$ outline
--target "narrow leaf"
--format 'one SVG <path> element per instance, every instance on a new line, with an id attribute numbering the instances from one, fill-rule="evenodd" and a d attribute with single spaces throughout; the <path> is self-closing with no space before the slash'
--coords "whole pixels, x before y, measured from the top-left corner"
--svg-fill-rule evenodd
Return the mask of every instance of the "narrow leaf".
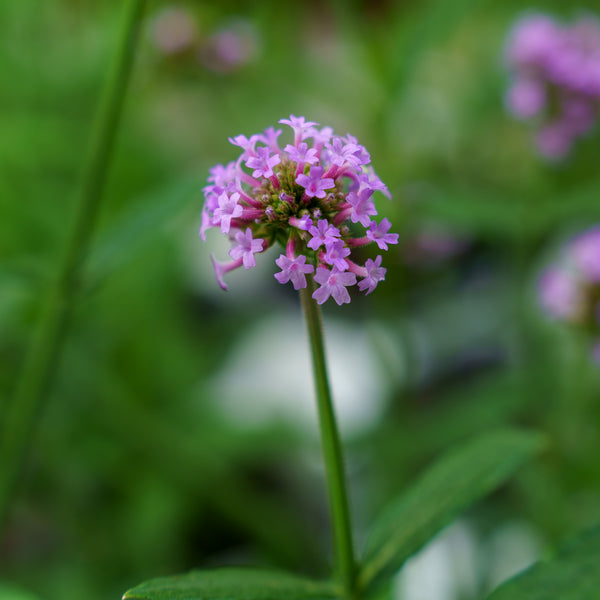
<path id="1" fill-rule="evenodd" d="M 568 544 L 564 546 L 555 558 L 547 561 L 541 561 L 502 584 L 488 596 L 488 600 L 588 600 L 598 597 L 600 589 L 600 526 L 596 526 Z"/>
<path id="2" fill-rule="evenodd" d="M 123 600 L 277 600 L 327 600 L 339 598 L 336 587 L 331 581 L 314 581 L 282 572 L 244 568 L 223 568 L 204 571 L 196 571 L 183 575 L 159 578 L 143 583 L 125 593 Z"/>
<path id="3" fill-rule="evenodd" d="M 394 574 L 406 560 L 467 507 L 500 485 L 541 448 L 542 440 L 538 434 L 512 430 L 503 430 L 480 436 L 455 450 L 450 451 L 425 472 L 414 485 L 393 502 L 377 521 L 370 537 L 364 562 L 359 577 L 360 587 L 369 588 Z"/>

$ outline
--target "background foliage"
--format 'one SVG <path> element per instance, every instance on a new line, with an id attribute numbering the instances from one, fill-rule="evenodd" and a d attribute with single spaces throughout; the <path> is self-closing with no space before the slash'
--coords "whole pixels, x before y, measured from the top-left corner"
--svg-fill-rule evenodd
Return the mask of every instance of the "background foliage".
<path id="1" fill-rule="evenodd" d="M 205 247 L 196 237 L 207 168 L 235 156 L 227 136 L 254 133 L 293 113 L 353 134 L 370 150 L 374 165 L 395 199 L 379 198 L 378 210 L 391 220 L 403 243 L 388 258 L 387 280 L 374 295 L 326 312 L 329 356 L 340 408 L 359 542 L 377 510 L 449 445 L 503 424 L 525 425 L 548 434 L 548 449 L 508 485 L 469 512 L 465 521 L 482 549 L 507 524 L 519 523 L 539 542 L 538 553 L 600 519 L 599 375 L 581 338 L 548 322 L 535 305 L 536 274 L 569 234 L 600 220 L 599 133 L 594 131 L 563 164 L 548 164 L 536 154 L 528 127 L 509 118 L 502 103 L 507 77 L 501 58 L 507 32 L 523 9 L 523 3 L 476 0 L 409 2 L 198 3 L 178 3 L 196 26 L 196 45 L 177 55 L 166 54 L 156 42 L 156 26 L 171 2 L 150 2 L 104 204 L 67 342 L 32 443 L 29 460 L 0 545 L 0 598 L 117 598 L 130 586 L 152 577 L 228 563 L 260 564 L 321 577 L 329 542 L 318 443 L 297 391 L 304 382 L 311 403 L 308 375 L 285 389 L 278 376 L 306 350 L 295 295 L 274 280 L 269 266 L 231 276 L 229 294 L 218 289 L 210 269 L 209 252 L 226 253 L 213 237 Z M 0 410 L 12 392 L 48 282 L 65 239 L 91 121 L 115 38 L 121 3 L 93 0 L 6 0 L 0 6 Z M 216 70 L 206 53 L 206 42 L 217 30 L 242 23 L 252 33 L 255 52 L 251 61 L 230 71 Z M 421 237 L 434 231 L 457 242 L 449 256 L 423 251 Z M 471 599 L 490 589 L 494 563 L 484 551 Z M 573 19 L 578 9 L 559 1 L 538 3 L 534 8 Z M 359 399 L 342 386 L 348 377 L 362 394 Z M 579 9 L 598 10 L 590 1 Z"/>

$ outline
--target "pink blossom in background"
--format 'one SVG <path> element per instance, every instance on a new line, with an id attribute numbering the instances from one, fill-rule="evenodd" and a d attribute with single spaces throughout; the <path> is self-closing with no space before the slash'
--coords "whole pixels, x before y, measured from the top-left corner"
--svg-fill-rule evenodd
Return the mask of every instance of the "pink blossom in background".
<path id="1" fill-rule="evenodd" d="M 519 118 L 524 119 L 528 119 L 534 117 L 542 111 L 546 105 L 546 91 L 544 86 L 539 82 L 531 78 L 523 77 L 516 80 L 509 89 L 506 96 L 506 102 L 507 106 L 512 113 Z"/>
<path id="2" fill-rule="evenodd" d="M 575 238 L 571 244 L 571 256 L 576 269 L 582 276 L 586 280 L 591 283 L 600 284 L 600 226 L 589 229 Z"/>
<path id="3" fill-rule="evenodd" d="M 240 18 L 227 23 L 204 40 L 198 54 L 200 61 L 209 69 L 215 72 L 224 74 L 233 72 L 254 61 L 259 53 L 258 33 L 253 25 L 249 22 Z"/>
<path id="4" fill-rule="evenodd" d="M 542 275 L 538 284 L 538 291 L 541 305 L 551 317 L 558 319 L 571 320 L 576 318 L 580 309 L 581 301 L 578 283 L 569 272 L 560 268 L 554 268 L 550 267 Z"/>
<path id="5" fill-rule="evenodd" d="M 541 306 L 551 318 L 581 327 L 595 339 L 593 352 L 596 360 L 600 359 L 600 226 L 594 226 L 574 236 L 565 246 L 558 260 L 544 270 L 538 281 L 538 297 Z"/>
<path id="6" fill-rule="evenodd" d="M 197 35 L 197 28 L 192 16 L 187 12 L 178 8 L 167 8 L 158 14 L 154 20 L 152 33 L 155 46 L 163 53 L 167 55 L 179 54 L 188 50 L 193 46 L 196 41 Z"/>
<path id="7" fill-rule="evenodd" d="M 537 148 L 542 155 L 551 160 L 562 160 L 569 154 L 576 140 L 590 132 L 598 119 L 600 108 L 600 24 L 594 16 L 588 15 L 570 24 L 562 24 L 545 14 L 534 14 L 521 18 L 513 28 L 508 37 L 505 58 L 513 79 L 506 93 L 505 102 L 509 111 L 518 119 L 534 121 L 538 131 L 535 137 Z"/>
<path id="8" fill-rule="evenodd" d="M 471 242 L 467 237 L 451 230 L 446 225 L 433 221 L 424 223 L 411 235 L 404 241 L 402 255 L 405 262 L 410 265 L 419 266 L 434 266 L 461 255 L 468 247 Z"/>

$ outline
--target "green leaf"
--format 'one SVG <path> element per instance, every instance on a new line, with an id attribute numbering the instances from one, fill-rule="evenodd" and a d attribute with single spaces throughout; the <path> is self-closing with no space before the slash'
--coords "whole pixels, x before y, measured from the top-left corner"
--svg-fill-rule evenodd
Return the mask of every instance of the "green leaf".
<path id="1" fill-rule="evenodd" d="M 372 587 L 394 574 L 410 556 L 416 552 L 430 539 L 457 516 L 463 510 L 501 484 L 542 447 L 542 440 L 539 434 L 514 430 L 504 430 L 485 434 L 446 454 L 424 473 L 414 485 L 393 502 L 377 521 L 370 536 L 363 567 L 359 575 L 359 583 L 363 589 Z"/>
<path id="2" fill-rule="evenodd" d="M 338 598 L 339 594 L 335 585 L 329 581 L 314 581 L 282 572 L 247 568 L 223 568 L 206 571 L 195 571 L 184 575 L 158 578 L 144 583 L 125 593 L 123 600 L 202 600 L 206 599 L 215 600 L 325 600 Z"/>
<path id="3" fill-rule="evenodd" d="M 39 600 L 38 596 L 22 588 L 18 587 L 0 581 L 0 600 Z"/>
<path id="4" fill-rule="evenodd" d="M 596 526 L 563 547 L 555 558 L 545 561 L 541 561 L 502 584 L 488 596 L 488 600 L 588 600 L 599 597 L 600 584 L 600 526 Z"/>
<path id="5" fill-rule="evenodd" d="M 198 216 L 202 205 L 201 183 L 196 179 L 188 179 L 155 192 L 137 201 L 106 231 L 101 235 L 99 241 L 94 244 L 86 266 L 88 280 L 93 283 L 101 279 L 128 261 L 146 246 L 156 240 L 157 234 L 164 231 L 167 225 L 188 206 L 194 198 L 198 198 Z"/>

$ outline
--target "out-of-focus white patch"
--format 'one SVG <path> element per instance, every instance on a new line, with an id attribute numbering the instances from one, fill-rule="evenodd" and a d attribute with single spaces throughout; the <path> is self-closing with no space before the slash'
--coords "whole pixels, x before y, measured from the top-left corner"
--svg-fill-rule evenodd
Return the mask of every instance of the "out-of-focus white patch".
<path id="1" fill-rule="evenodd" d="M 475 598 L 478 588 L 477 540 L 471 527 L 462 522 L 457 522 L 442 532 L 406 563 L 395 580 L 395 599 L 400 600 L 456 600 L 464 598 Z"/>
<path id="2" fill-rule="evenodd" d="M 395 600 L 453 600 L 476 599 L 489 592 L 503 582 L 538 560 L 543 546 L 537 532 L 525 522 L 510 522 L 502 524 L 485 540 L 480 539 L 472 528 L 461 520 L 446 529 L 406 563 L 395 579 Z"/>
<path id="3" fill-rule="evenodd" d="M 208 385 L 219 410 L 236 423 L 250 427 L 258 426 L 270 421 L 281 420 L 316 435 L 318 431 L 312 368 L 305 326 L 299 310 L 296 315 L 282 314 L 262 319 L 242 337 L 229 359 Z M 345 435 L 357 434 L 369 429 L 380 419 L 384 407 L 389 381 L 378 359 L 377 350 L 365 329 L 354 323 L 327 320 L 325 324 L 325 344 L 331 387 L 340 428 Z"/>
<path id="4" fill-rule="evenodd" d="M 186 236 L 186 242 L 183 246 L 183 253 L 184 265 L 190 286 L 202 294 L 229 305 L 242 304 L 247 301 L 249 295 L 256 296 L 263 295 L 268 284 L 273 282 L 277 285 L 281 285 L 274 279 L 273 274 L 279 271 L 274 262 L 281 250 L 277 248 L 271 248 L 265 252 L 256 255 L 257 266 L 247 270 L 241 267 L 224 275 L 224 279 L 229 288 L 227 292 L 219 288 L 210 256 L 213 253 L 218 262 L 226 263 L 232 260 L 229 254 L 232 244 L 227 235 L 221 234 L 218 229 L 212 229 L 206 232 L 206 243 L 198 236 L 193 235 Z"/>
<path id="5" fill-rule="evenodd" d="M 544 545 L 538 533 L 527 522 L 513 521 L 504 524 L 495 530 L 485 544 L 485 551 L 481 554 L 486 557 L 487 585 L 490 591 L 506 579 L 515 575 L 522 570 L 528 567 L 539 559 Z"/>

